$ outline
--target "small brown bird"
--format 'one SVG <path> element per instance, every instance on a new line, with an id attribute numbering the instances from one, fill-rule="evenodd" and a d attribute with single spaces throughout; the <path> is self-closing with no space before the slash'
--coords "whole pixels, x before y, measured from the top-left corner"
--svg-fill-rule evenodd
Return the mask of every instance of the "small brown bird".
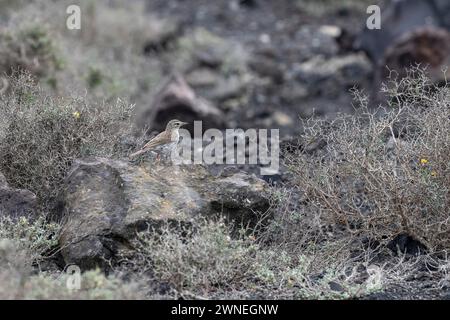
<path id="1" fill-rule="evenodd" d="M 138 151 L 128 156 L 130 159 L 134 158 L 150 150 L 154 150 L 158 149 L 164 151 L 171 151 L 177 145 L 179 138 L 179 128 L 187 123 L 175 119 L 169 121 L 166 127 L 165 131 L 160 133 L 149 141 Z"/>

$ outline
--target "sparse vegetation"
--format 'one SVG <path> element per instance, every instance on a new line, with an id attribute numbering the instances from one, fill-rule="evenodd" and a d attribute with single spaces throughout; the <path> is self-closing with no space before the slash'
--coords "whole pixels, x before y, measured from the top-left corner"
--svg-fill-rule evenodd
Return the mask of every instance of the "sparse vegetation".
<path id="1" fill-rule="evenodd" d="M 175 70 L 195 78 L 205 92 L 215 93 L 230 126 L 238 126 L 243 118 L 261 117 L 251 125 L 277 126 L 272 113 L 283 99 L 292 100 L 291 108 L 308 101 L 308 89 L 296 81 L 295 65 L 303 63 L 302 57 L 290 64 L 286 61 L 301 56 L 290 37 L 287 60 L 277 46 L 282 42 L 265 29 L 257 30 L 255 53 L 266 62 L 264 71 L 282 73 L 278 84 L 249 70 L 248 63 L 254 53 L 246 48 L 251 42 L 227 39 L 202 25 L 182 26 L 169 20 L 148 16 L 143 4 L 100 1 L 81 2 L 87 25 L 80 32 L 61 29 L 62 18 L 48 19 L 70 1 L 46 2 L 0 0 L 0 16 L 7 20 L 0 30 L 0 176 L 4 175 L 10 187 L 30 190 L 37 195 L 39 216 L 36 220 L 12 219 L 0 215 L 0 299 L 358 299 L 388 292 L 393 286 L 411 294 L 415 290 L 417 271 L 426 272 L 435 290 L 449 287 L 450 264 L 450 87 L 448 83 L 432 84 L 420 68 L 412 68 L 403 79 L 392 78 L 382 89 L 387 101 L 383 108 L 371 110 L 364 92 L 354 90 L 355 113 L 301 120 L 301 126 L 288 116 L 279 121 L 301 128 L 302 132 L 282 155 L 287 179 L 270 188 L 272 206 L 260 228 L 239 230 L 220 219 L 193 218 L 189 223 L 178 225 L 172 221 L 136 234 L 134 242 L 123 241 L 120 254 L 111 258 L 108 277 L 100 269 L 83 272 L 81 290 L 70 291 L 66 286 L 67 276 L 58 239 L 63 226 L 49 218 L 74 159 L 95 156 L 122 159 L 136 143 L 142 145 L 148 136 L 132 137 L 134 106 L 148 107 L 164 75 Z M 343 8 L 367 8 L 368 1 L 297 0 L 295 9 L 317 18 Z M 399 244 L 398 237 L 414 239 L 414 248 Z M 280 97 L 280 92 L 291 84 L 294 92 L 290 97 Z M 275 27 L 292 32 L 283 22 Z M 324 62 L 334 54 L 332 50 L 323 55 Z M 26 20 L 32 11 L 39 17 Z M 244 109 L 253 102 L 258 108 Z"/>
<path id="2" fill-rule="evenodd" d="M 413 69 L 407 78 L 398 81 L 394 79 L 384 88 L 391 102 L 388 108 L 374 112 L 366 107 L 367 100 L 360 92 L 354 92 L 360 107 L 356 115 L 342 115 L 331 121 L 312 119 L 304 123 L 305 132 L 301 137 L 302 145 L 295 146 L 298 152 L 286 154 L 286 163 L 292 175 L 291 184 L 272 189 L 275 217 L 266 230 L 257 236 L 232 237 L 230 229 L 220 222 L 200 222 L 195 229 L 176 229 L 167 227 L 160 233 L 150 232 L 143 234 L 137 244 L 137 259 L 134 266 L 141 270 L 153 270 L 157 280 L 170 284 L 172 297 L 233 298 L 255 298 L 260 296 L 278 298 L 352 298 L 383 290 L 391 285 L 406 282 L 422 264 L 446 264 L 446 253 L 450 248 L 448 214 L 450 210 L 449 193 L 450 179 L 450 126 L 450 99 L 448 86 L 438 87 L 431 85 L 420 69 Z M 422 257 L 405 256 L 387 249 L 389 243 L 404 233 L 422 244 Z M 442 269 L 433 274 L 442 282 L 446 278 Z M 386 255 L 391 258 L 383 263 L 375 262 Z M 313 144 L 317 144 L 317 149 L 308 148 Z"/>
<path id="3" fill-rule="evenodd" d="M 88 271 L 82 274 L 82 287 L 78 290 L 69 290 L 65 284 L 68 279 L 67 275 L 63 273 L 59 274 L 42 273 L 35 275 L 21 265 L 16 268 L 7 267 L 2 266 L 0 273 L 1 288 L 0 295 L 0 299 L 23 299 L 27 300 L 34 299 L 48 300 L 73 299 L 89 300 L 116 299 L 124 300 L 137 299 L 142 299 L 145 297 L 136 282 L 125 282 L 119 278 L 114 276 L 106 276 L 99 270 Z M 6 248 L 7 242 L 4 241 L 0 243 L 0 255 L 2 250 L 14 250 L 10 248 Z M 17 255 L 11 257 L 16 263 L 20 262 Z"/>
<path id="4" fill-rule="evenodd" d="M 410 76 L 385 87 L 391 103 L 386 109 L 380 110 L 382 116 L 377 116 L 366 108 L 364 98 L 358 95 L 362 107 L 355 116 L 343 115 L 332 121 L 307 121 L 302 139 L 305 144 L 321 141 L 323 147 L 310 154 L 304 149 L 288 157 L 287 164 L 294 176 L 293 181 L 300 195 L 301 206 L 297 206 L 294 216 L 287 213 L 287 220 L 280 228 L 295 232 L 284 231 L 290 236 L 297 234 L 299 238 L 293 241 L 297 245 L 306 232 L 312 232 L 320 238 L 328 238 L 327 233 L 352 237 L 362 236 L 377 242 L 387 242 L 400 234 L 406 234 L 420 241 L 431 252 L 450 249 L 448 214 L 450 210 L 449 193 L 450 179 L 450 129 L 449 125 L 450 109 L 450 98 L 448 86 L 440 88 L 431 85 L 420 70 L 415 70 Z"/>
<path id="5" fill-rule="evenodd" d="M 6 217 L 0 217 L 0 240 L 4 242 L 2 246 L 2 258 L 6 259 L 11 252 L 7 252 L 12 245 L 19 255 L 23 255 L 23 267 L 26 266 L 31 267 L 32 264 L 41 262 L 46 258 L 57 245 L 57 236 L 60 228 L 58 224 L 54 223 L 49 223 L 45 221 L 45 217 L 41 216 L 38 220 L 32 222 L 23 217 L 16 221 Z"/>
<path id="6" fill-rule="evenodd" d="M 69 275 L 62 271 L 55 272 L 55 270 L 41 271 L 45 265 L 57 252 L 57 242 L 60 226 L 55 223 L 46 222 L 45 217 L 41 217 L 37 221 L 31 222 L 24 218 L 16 221 L 0 216 L 0 299 L 125 299 L 135 299 L 144 298 L 142 286 L 134 281 L 123 281 L 118 275 L 106 276 L 99 270 L 93 270 L 83 273 L 80 290 L 69 290 L 66 285 Z M 37 274 L 35 268 L 39 271 Z"/>
<path id="7" fill-rule="evenodd" d="M 58 70 L 62 68 L 62 60 L 53 41 L 52 42 L 51 36 L 46 28 L 40 25 L 27 25 L 18 30 L 7 30 L 0 32 L 0 58 L 1 56 L 0 71 L 3 75 L 5 72 L 8 76 L 16 70 L 25 70 L 39 77 L 47 76 L 51 75 Z"/>
<path id="8" fill-rule="evenodd" d="M 96 155 L 103 156 L 120 156 L 120 138 L 131 130 L 129 122 L 132 110 L 132 106 L 120 100 L 110 104 L 99 104 L 89 103 L 85 97 L 63 98 L 56 98 L 49 95 L 40 89 L 33 78 L 27 74 L 20 74 L 15 77 L 10 78 L 11 88 L 11 93 L 4 96 L 0 102 L 0 109 L 2 113 L 2 125 L 0 132 L 0 169 L 6 176 L 10 184 L 18 188 L 28 189 L 37 194 L 44 208 L 59 192 L 59 187 L 73 160 L 77 158 Z"/>
<path id="9" fill-rule="evenodd" d="M 133 272 L 152 270 L 152 280 L 169 285 L 166 294 L 170 298 L 202 298 L 257 299 L 262 297 L 276 299 L 321 299 L 357 297 L 379 288 L 369 286 L 363 281 L 358 283 L 353 275 L 345 275 L 345 265 L 329 264 L 322 270 L 315 265 L 315 255 L 308 252 L 293 255 L 284 249 L 282 244 L 262 245 L 254 235 L 247 236 L 248 232 L 242 229 L 239 236 L 232 236 L 233 232 L 223 221 L 207 221 L 200 219 L 194 223 L 195 227 L 171 226 L 167 225 L 157 230 L 153 230 L 140 234 L 135 244 L 136 249 L 128 263 L 133 266 Z M 334 281 L 341 282 L 339 291 L 329 285 Z"/>

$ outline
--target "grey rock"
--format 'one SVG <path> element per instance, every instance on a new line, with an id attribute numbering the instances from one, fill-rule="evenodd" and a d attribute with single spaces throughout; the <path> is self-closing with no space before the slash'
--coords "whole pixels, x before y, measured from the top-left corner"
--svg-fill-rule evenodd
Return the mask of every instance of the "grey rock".
<path id="1" fill-rule="evenodd" d="M 328 58 L 332 57 L 338 54 L 339 50 L 339 47 L 334 36 L 324 30 L 323 26 L 319 27 L 307 25 L 302 27 L 297 31 L 291 44 L 286 48 L 287 50 L 288 59 L 292 61 L 299 61 L 299 57 L 302 60 L 307 60 L 319 55 Z"/>
<path id="2" fill-rule="evenodd" d="M 308 97 L 308 89 L 306 86 L 296 82 L 291 82 L 291 83 L 284 85 L 281 90 L 281 97 L 282 101 L 288 104 L 296 104 L 300 103 Z"/>
<path id="3" fill-rule="evenodd" d="M 345 292 L 345 289 L 338 283 L 334 281 L 331 281 L 327 284 L 329 284 L 330 290 L 341 293 Z"/>
<path id="4" fill-rule="evenodd" d="M 223 63 L 224 62 L 223 57 L 223 53 L 218 50 L 214 47 L 211 47 L 200 50 L 194 52 L 194 56 L 200 66 L 202 66 L 210 68 L 219 68 Z"/>
<path id="5" fill-rule="evenodd" d="M 371 30 L 365 27 L 357 39 L 355 45 L 356 49 L 364 50 L 376 64 L 380 63 L 387 48 L 397 39 L 406 33 L 410 32 L 420 27 L 427 26 L 440 26 L 442 18 L 448 15 L 450 8 L 442 3 L 438 5 L 447 12 L 436 10 L 433 0 L 401 0 L 388 3 L 382 11 L 382 28 Z"/>
<path id="6" fill-rule="evenodd" d="M 224 121 L 224 116 L 221 110 L 216 107 L 210 102 L 203 98 L 197 95 L 180 74 L 174 74 L 163 86 L 159 92 L 155 96 L 153 101 L 148 108 L 141 113 L 137 121 L 138 127 L 143 128 L 149 127 L 156 131 L 160 131 L 164 130 L 167 123 L 173 119 L 179 119 L 190 124 L 186 128 L 193 132 L 193 120 L 201 120 L 204 129 L 213 128 L 222 128 L 225 126 Z"/>
<path id="7" fill-rule="evenodd" d="M 327 97 L 339 95 L 343 88 L 356 85 L 364 85 L 372 71 L 372 66 L 370 62 L 364 54 L 352 54 L 350 55 L 334 57 L 330 59 L 325 59 L 319 56 L 299 65 L 296 71 L 296 79 L 301 83 L 306 86 L 310 96 L 319 95 Z"/>
<path id="8" fill-rule="evenodd" d="M 232 108 L 235 102 L 243 99 L 245 100 L 247 94 L 248 80 L 245 76 L 235 74 L 226 76 L 215 70 L 203 67 L 192 70 L 186 75 L 186 80 L 189 85 L 193 87 L 196 92 L 210 101 L 212 101 L 222 110 L 226 111 Z"/>
<path id="9" fill-rule="evenodd" d="M 386 77 L 390 74 L 385 65 L 391 70 L 396 70 L 401 78 L 406 76 L 406 69 L 418 64 L 428 67 L 426 71 L 432 82 L 444 81 L 450 74 L 448 70 L 445 74 L 442 70 L 450 64 L 450 32 L 442 28 L 430 27 L 423 27 L 407 33 L 394 42 L 387 48 L 382 61 L 380 72 Z"/>
<path id="10" fill-rule="evenodd" d="M 9 186 L 4 175 L 0 173 L 0 216 L 7 216 L 16 219 L 21 217 L 25 217 L 31 220 L 36 218 L 37 199 L 35 194 L 27 190 L 13 188 L 9 187 Z"/>
<path id="11" fill-rule="evenodd" d="M 189 224 L 193 217 L 200 215 L 210 217 L 222 215 L 238 223 L 250 224 L 255 223 L 258 216 L 257 212 L 265 212 L 270 204 L 266 198 L 267 186 L 265 182 L 255 177 L 242 173 L 237 173 L 227 177 L 214 177 L 201 166 L 159 166 L 145 162 L 139 167 L 123 161 L 96 158 L 88 160 L 76 160 L 65 181 L 65 190 L 61 196 L 60 210 L 58 217 L 62 222 L 62 231 L 59 241 L 65 263 L 75 263 L 85 270 L 96 266 L 105 267 L 105 259 L 112 259 L 119 250 L 129 249 L 130 241 L 136 233 L 151 227 L 156 227 L 165 222 Z"/>
<path id="12" fill-rule="evenodd" d="M 209 99 L 219 102 L 223 102 L 227 100 L 232 99 L 238 98 L 245 94 L 247 82 L 243 81 L 242 77 L 235 75 L 233 75 L 227 78 L 220 78 L 216 85 L 210 92 L 208 96 Z"/>
<path id="13" fill-rule="evenodd" d="M 274 83 L 281 84 L 284 80 L 284 73 L 279 64 L 273 60 L 268 58 L 260 57 L 255 57 L 248 62 L 250 68 L 255 72 L 262 77 L 267 77 L 271 79 Z"/>
<path id="14" fill-rule="evenodd" d="M 441 295 L 442 300 L 450 300 L 450 290 L 447 290 L 443 292 L 442 297 Z"/>
<path id="15" fill-rule="evenodd" d="M 199 68 L 193 70 L 186 76 L 186 80 L 188 84 L 195 88 L 209 88 L 214 87 L 218 83 L 220 76 L 217 72 L 209 68 Z"/>

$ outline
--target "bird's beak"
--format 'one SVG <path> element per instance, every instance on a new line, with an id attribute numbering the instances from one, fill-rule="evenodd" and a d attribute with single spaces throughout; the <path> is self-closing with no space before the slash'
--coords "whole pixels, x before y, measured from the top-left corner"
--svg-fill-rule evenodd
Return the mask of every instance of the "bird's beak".
<path id="1" fill-rule="evenodd" d="M 187 125 L 189 123 L 185 122 L 181 122 L 181 126 Z"/>

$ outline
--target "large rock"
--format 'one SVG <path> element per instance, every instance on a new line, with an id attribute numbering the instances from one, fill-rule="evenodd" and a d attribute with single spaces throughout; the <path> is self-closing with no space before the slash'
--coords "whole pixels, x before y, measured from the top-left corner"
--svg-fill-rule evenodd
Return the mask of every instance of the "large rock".
<path id="1" fill-rule="evenodd" d="M 401 78 L 407 75 L 405 70 L 410 67 L 420 64 L 425 67 L 428 75 L 433 82 L 445 81 L 450 73 L 447 68 L 450 64 L 450 32 L 442 28 L 430 27 L 424 27 L 408 33 L 401 37 L 390 46 L 386 51 L 382 62 L 380 71 L 385 77 L 389 75 L 389 70 L 396 70 Z"/>
<path id="2" fill-rule="evenodd" d="M 427 75 L 433 82 L 438 83 L 445 80 L 449 73 L 447 69 L 450 62 L 450 2 L 446 0 L 400 0 L 387 3 L 382 12 L 381 29 L 371 30 L 365 27 L 354 44 L 355 49 L 365 51 L 375 65 L 374 81 L 370 104 L 374 106 L 384 102 L 387 98 L 379 92 L 383 82 L 387 82 L 386 78 L 394 71 L 398 74 L 398 80 L 407 75 L 406 69 L 419 65 L 426 68 Z M 447 70 L 446 74 L 441 70 Z"/>
<path id="3" fill-rule="evenodd" d="M 174 74 L 166 83 L 156 95 L 150 107 L 141 114 L 138 120 L 138 126 L 143 127 L 150 127 L 155 130 L 160 131 L 164 130 L 167 123 L 173 119 L 180 119 L 191 124 L 186 128 L 193 132 L 193 120 L 202 120 L 204 130 L 211 128 L 222 128 L 225 126 L 223 112 L 208 101 L 197 95 L 180 74 Z"/>
<path id="4" fill-rule="evenodd" d="M 66 263 L 74 263 L 85 269 L 97 266 L 104 267 L 105 259 L 113 258 L 119 249 L 126 248 L 136 233 L 151 227 L 155 227 L 164 222 L 189 223 L 194 216 L 201 215 L 210 216 L 223 215 L 240 223 L 250 224 L 258 218 L 257 212 L 265 212 L 269 205 L 265 196 L 267 187 L 265 182 L 255 177 L 240 173 L 225 177 L 214 177 L 201 166 L 149 166 L 145 163 L 139 167 L 123 161 L 96 158 L 91 160 L 78 160 L 73 166 L 65 181 L 65 191 L 61 196 L 60 217 L 63 225 L 60 240 L 63 256 Z"/>
<path id="5" fill-rule="evenodd" d="M 377 65 L 382 62 L 385 52 L 394 42 L 404 35 L 417 29 L 426 26 L 443 27 L 450 31 L 450 23 L 449 19 L 450 7 L 450 3 L 446 0 L 400 0 L 387 3 L 382 12 L 382 21 L 381 29 L 369 29 L 365 27 L 355 42 L 356 49 L 364 50 Z"/>
<path id="6" fill-rule="evenodd" d="M 35 218 L 36 214 L 36 210 L 37 200 L 36 195 L 31 192 L 27 190 L 17 189 L 9 187 L 7 183 L 6 179 L 0 172 L 0 216 L 8 216 L 14 219 L 21 217 L 25 217 L 31 220 Z"/>

